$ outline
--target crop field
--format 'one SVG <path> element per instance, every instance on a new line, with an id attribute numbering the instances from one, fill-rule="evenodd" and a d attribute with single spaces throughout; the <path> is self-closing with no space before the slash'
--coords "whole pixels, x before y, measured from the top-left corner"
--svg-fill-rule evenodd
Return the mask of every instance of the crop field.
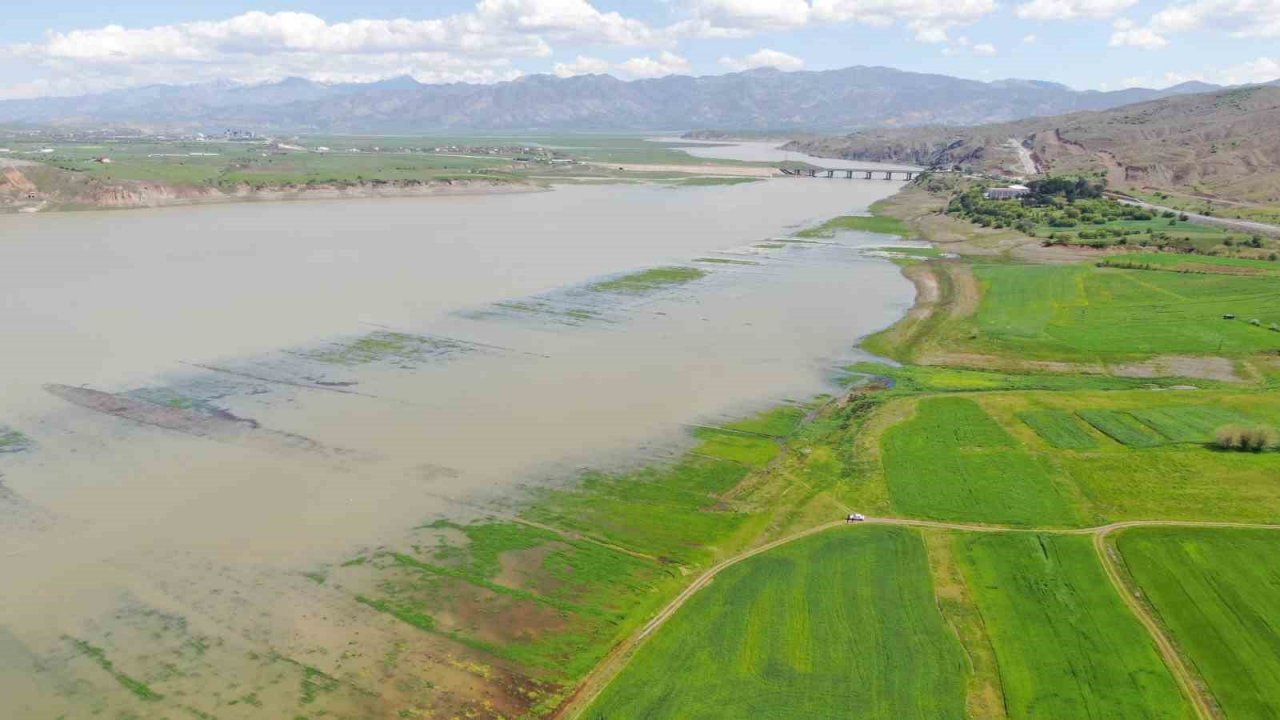
<path id="1" fill-rule="evenodd" d="M 1053 481 L 1051 467 L 1040 458 L 1019 447 L 1019 443 L 972 400 L 961 398 L 928 398 L 918 404 L 914 418 L 890 428 L 882 438 L 884 472 L 894 508 L 906 514 L 935 519 L 1031 525 L 1055 525 L 1076 522 L 1076 514 Z"/>
<path id="2" fill-rule="evenodd" d="M 1078 412 L 1079 416 L 1103 434 L 1120 443 L 1133 448 L 1149 448 L 1158 446 L 1166 442 L 1164 437 L 1129 413 L 1115 410 L 1085 409 Z"/>
<path id="3" fill-rule="evenodd" d="M 853 711 L 858 718 L 894 720 L 964 718 L 965 663 L 958 641 L 944 623 L 935 604 L 923 542 L 916 532 L 899 528 L 860 527 L 855 530 L 834 530 L 775 549 L 726 570 L 706 589 L 696 595 L 645 644 L 584 717 L 592 720 L 608 718 L 848 718 Z"/>
<path id="4" fill-rule="evenodd" d="M 1072 414 L 1056 410 L 1023 411 L 1017 416 L 1043 439 L 1055 448 L 1074 450 L 1086 450 L 1096 448 L 1098 443 L 1095 437 L 1079 419 Z"/>
<path id="5" fill-rule="evenodd" d="M 956 535 L 960 563 L 994 649 L 1009 718 L 1094 718 L 1101 720 L 1128 718 L 1193 718 L 1179 688 L 1145 630 L 1119 598 L 1101 568 L 1088 537 L 1011 534 Z"/>
<path id="6" fill-rule="evenodd" d="M 1095 391 L 1082 389 L 1074 392 L 1039 391 L 987 392 L 918 400 L 913 417 L 910 396 L 885 408 L 896 419 L 877 432 L 880 474 L 871 476 L 884 483 L 894 513 L 933 519 L 1032 525 L 1099 524 L 1116 520 L 1157 518 L 1265 522 L 1280 522 L 1280 452 L 1230 453 L 1215 450 L 1202 440 L 1180 440 L 1228 418 L 1280 424 L 1280 399 L 1269 393 L 1201 391 L 1177 404 L 1168 393 L 1153 394 L 1153 390 Z M 1124 444 L 1085 423 L 1082 417 L 1090 417 L 1131 444 Z"/>
<path id="7" fill-rule="evenodd" d="M 1241 413 L 1230 409 L 1211 406 L 1180 406 L 1172 407 L 1158 406 L 1131 410 L 1129 414 L 1141 422 L 1147 425 L 1172 442 L 1179 443 L 1204 443 L 1212 440 L 1215 430 L 1229 425 L 1249 423 L 1252 419 Z"/>
<path id="8" fill-rule="evenodd" d="M 1280 718 L 1280 627 L 1276 622 L 1276 608 L 1280 607 L 1280 566 L 1275 561 L 1280 548 L 1280 532 L 1263 530 L 1217 529 L 1140 528 L 1124 531 L 1114 540 L 1129 571 L 1145 597 L 1205 682 L 1224 715 L 1229 719 Z"/>
<path id="9" fill-rule="evenodd" d="M 1264 276 L 1235 276 L 1067 266 L 1020 267 L 1022 266 L 978 266 L 975 271 L 985 291 L 974 319 L 952 333 L 960 346 L 971 350 L 1018 355 L 1022 357 L 1084 361 L 1123 360 L 1161 354 L 1198 354 L 1229 355 L 1280 350 L 1280 333 L 1269 328 L 1274 322 L 1280 326 L 1280 295 L 1274 291 L 1274 280 Z"/>

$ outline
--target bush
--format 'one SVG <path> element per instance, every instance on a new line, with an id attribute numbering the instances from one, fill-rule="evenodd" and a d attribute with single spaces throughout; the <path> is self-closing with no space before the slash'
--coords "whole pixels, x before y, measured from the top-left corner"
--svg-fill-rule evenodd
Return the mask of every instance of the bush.
<path id="1" fill-rule="evenodd" d="M 1225 450 L 1256 452 L 1273 449 L 1280 443 L 1280 437 L 1273 428 L 1265 426 L 1247 426 L 1234 425 L 1221 428 L 1216 431 L 1214 444 L 1219 448 Z"/>

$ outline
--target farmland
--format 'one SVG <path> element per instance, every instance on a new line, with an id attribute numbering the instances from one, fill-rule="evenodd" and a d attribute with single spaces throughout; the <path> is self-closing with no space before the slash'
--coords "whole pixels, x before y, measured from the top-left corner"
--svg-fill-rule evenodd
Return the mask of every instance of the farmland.
<path id="1" fill-rule="evenodd" d="M 1190 711 L 1149 637 L 1110 587 L 1087 538 L 1028 534 L 963 535 L 956 539 L 963 569 L 994 646 L 1010 718 L 1188 718 Z"/>
<path id="2" fill-rule="evenodd" d="M 926 254 L 903 263 L 910 273 L 925 271 L 939 297 L 923 313 L 902 321 L 912 333 L 883 332 L 874 343 L 903 360 L 925 357 L 927 364 L 859 363 L 843 369 L 851 401 L 867 410 L 852 434 L 799 430 L 742 485 L 761 473 L 796 489 L 810 485 L 883 523 L 933 526 L 923 532 L 935 604 L 966 658 L 957 675 L 943 676 L 936 653 L 923 653 L 909 664 L 961 685 L 960 713 L 981 718 L 1193 718 L 1214 704 L 1228 717 L 1275 717 L 1280 639 L 1266 621 L 1280 605 L 1279 582 L 1266 559 L 1280 541 L 1280 453 L 1218 451 L 1211 440 L 1224 425 L 1280 427 L 1280 397 L 1269 391 L 1280 374 L 1272 355 L 1280 350 L 1280 295 L 1274 291 L 1274 262 L 1241 258 L 1131 252 L 1096 263 L 1026 265 L 985 259 L 948 260 Z M 835 701 L 823 684 L 828 667 L 839 676 L 878 679 L 883 671 L 867 665 L 902 652 L 856 653 L 843 648 L 872 631 L 835 632 L 824 640 L 824 665 L 796 673 L 818 651 L 807 644 L 813 626 L 848 628 L 848 614 L 837 620 L 811 574 L 845 577 L 832 556 L 863 563 L 868 535 L 882 539 L 891 528 L 856 525 L 791 542 L 723 569 L 649 637 L 580 717 L 735 717 L 741 701 L 762 717 L 823 716 L 840 699 L 876 718 L 884 713 L 877 701 L 862 701 L 855 682 Z M 1177 527 L 1126 528 L 1107 540 L 1113 522 L 1272 523 L 1278 529 L 1251 531 Z M 849 589 L 853 609 L 878 602 L 874 623 L 897 623 L 904 605 L 866 599 L 870 588 Z M 1229 377 L 1195 375 L 1214 361 L 1235 369 Z M 1193 360 L 1163 368 L 1139 362 L 1170 355 Z M 835 546 L 836 538 L 849 547 L 824 558 L 814 548 Z M 902 700 L 897 712 L 915 717 L 921 705 Z M 1148 605 L 1121 584 L 1126 571 Z M 1168 222 L 1168 218 L 1127 218 L 1112 223 Z M 916 561 L 898 558 L 895 567 L 916 572 Z M 951 706 L 935 706 L 932 716 L 947 717 Z M 808 231 L 817 237 L 841 220 Z"/>
<path id="3" fill-rule="evenodd" d="M 1276 608 L 1280 606 L 1280 573 L 1274 559 L 1280 547 L 1280 534 L 1267 530 L 1223 530 L 1167 528 L 1140 528 L 1123 532 L 1114 540 L 1135 583 L 1203 678 L 1226 718 L 1280 718 L 1280 631 L 1275 622 Z"/>
<path id="4" fill-rule="evenodd" d="M 995 265 L 974 268 L 985 293 L 973 319 L 962 321 L 948 333 L 967 350 L 1028 358 L 1092 362 L 1108 362 L 1166 354 L 1235 355 L 1280 350 L 1280 333 L 1269 328 L 1280 325 L 1280 295 L 1275 294 L 1273 281 L 1267 277 L 1161 272 L 1068 265 L 1037 266 Z"/>
<path id="5" fill-rule="evenodd" d="M 1071 523 L 1076 517 L 1053 481 L 1049 467 L 1035 456 L 1017 447 L 1015 439 L 970 399 L 942 398 L 921 400 L 912 419 L 888 430 L 883 441 L 885 474 L 894 506 L 903 512 L 928 518 L 1028 525 L 1037 524 L 1050 525 Z"/>
<path id="6" fill-rule="evenodd" d="M 741 717 L 784 718 L 842 718 L 855 706 L 861 718 L 964 718 L 964 663 L 961 649 L 936 610 L 923 543 L 915 531 L 891 528 L 869 528 L 856 533 L 830 532 L 790 544 L 728 570 L 661 629 L 584 716 L 590 718 L 700 718 Z"/>

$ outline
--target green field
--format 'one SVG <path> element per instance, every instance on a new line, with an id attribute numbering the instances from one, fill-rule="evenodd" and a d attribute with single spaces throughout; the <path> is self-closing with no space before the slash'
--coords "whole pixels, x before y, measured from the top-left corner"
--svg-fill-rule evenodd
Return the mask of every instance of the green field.
<path id="1" fill-rule="evenodd" d="M 1268 329 L 1272 323 L 1280 323 L 1280 298 L 1270 277 L 1174 273 L 1068 265 L 1030 267 L 1003 265 L 974 268 L 985 292 L 975 317 L 952 334 L 969 349 L 1033 358 L 1085 361 L 1117 361 L 1159 354 L 1198 354 L 1227 355 L 1280 350 L 1280 333 Z"/>
<path id="2" fill-rule="evenodd" d="M 1239 412 L 1229 409 L 1211 406 L 1159 406 L 1131 410 L 1129 414 L 1141 422 L 1147 425 L 1169 440 L 1176 443 L 1203 443 L 1211 441 L 1216 430 L 1234 424 L 1246 424 L 1250 422 L 1250 418 Z"/>
<path id="3" fill-rule="evenodd" d="M 1130 718 L 1192 718 L 1192 714 L 1147 632 L 1119 598 L 1102 570 L 1088 537 L 1017 534 L 962 535 L 956 538 L 963 570 L 995 652 L 1009 718 L 1093 718 L 1099 720 Z"/>
<path id="4" fill-rule="evenodd" d="M 1097 430 L 1117 442 L 1133 448 L 1149 448 L 1158 446 L 1166 442 L 1164 437 L 1129 413 L 1116 410 L 1087 409 L 1078 411 L 1079 417 L 1091 425 Z"/>
<path id="5" fill-rule="evenodd" d="M 1075 522 L 1077 515 L 1055 484 L 1049 464 L 1021 448 L 1014 438 L 971 400 L 963 398 L 931 398 L 920 401 L 914 417 L 889 429 L 882 438 L 883 466 L 893 507 L 904 514 L 935 519 L 1027 525 L 1057 525 Z"/>
<path id="6" fill-rule="evenodd" d="M 916 532 L 894 528 L 860 527 L 855 530 L 832 531 L 778 548 L 726 570 L 677 613 L 645 645 L 584 716 L 589 719 L 840 718 L 944 720 L 964 718 L 964 659 L 959 644 L 944 623 L 935 604 L 923 543 Z"/>
<path id="7" fill-rule="evenodd" d="M 1076 416 L 1062 411 L 1052 410 L 1023 411 L 1017 416 L 1031 428 L 1044 440 L 1055 448 L 1074 450 L 1086 450 L 1096 448 L 1098 443 L 1095 437 Z"/>
<path id="8" fill-rule="evenodd" d="M 1280 718 L 1280 626 L 1277 622 L 1277 610 L 1280 606 L 1280 565 L 1275 561 L 1280 550 L 1280 531 L 1165 528 L 1139 528 L 1125 531 L 1114 540 L 1133 579 L 1205 682 L 1227 719 Z"/>

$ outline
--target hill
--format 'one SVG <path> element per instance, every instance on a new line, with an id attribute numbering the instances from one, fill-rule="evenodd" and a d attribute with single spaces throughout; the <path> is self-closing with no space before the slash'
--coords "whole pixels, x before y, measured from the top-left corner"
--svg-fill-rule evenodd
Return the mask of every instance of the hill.
<path id="1" fill-rule="evenodd" d="M 251 87 L 220 83 L 183 86 L 161 85 L 76 97 L 0 101 L 0 124 L 118 125 L 158 129 L 220 130 L 229 127 L 268 131 L 362 133 L 406 133 L 451 130 L 631 130 L 721 128 L 733 130 L 800 129 L 840 131 L 872 127 L 981 124 L 1081 110 L 1108 108 L 1196 89 L 1177 87 L 1159 91 L 1138 88 L 1112 92 L 1078 91 L 1059 84 L 1027 80 L 978 81 L 878 67 L 857 66 L 838 70 L 791 72 L 763 69 L 707 77 L 671 76 L 627 82 L 604 74 L 565 78 L 537 75 L 490 85 L 425 85 L 407 77 L 365 84 L 323 84 L 297 78 Z"/>
<path id="2" fill-rule="evenodd" d="M 814 138 L 793 142 L 789 147 L 824 156 L 937 165 L 961 165 L 1013 176 L 1028 174 L 1022 163 L 1027 154 L 1039 172 L 1105 174 L 1114 189 L 1161 190 L 1260 203 L 1280 203 L 1280 86 L 1243 87 L 1159 99 L 1100 111 L 1090 111 L 967 128 L 876 129 L 838 138 Z"/>

